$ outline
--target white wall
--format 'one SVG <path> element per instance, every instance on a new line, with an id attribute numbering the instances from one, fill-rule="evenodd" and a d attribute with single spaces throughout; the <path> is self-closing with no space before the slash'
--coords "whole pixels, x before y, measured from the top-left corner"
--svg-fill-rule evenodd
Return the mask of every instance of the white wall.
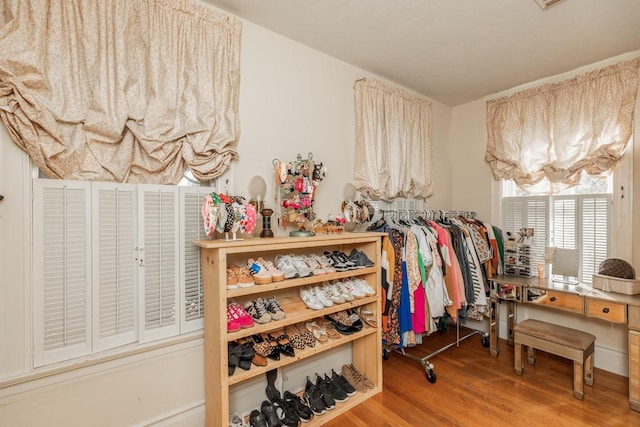
<path id="1" fill-rule="evenodd" d="M 482 99 L 453 108 L 450 138 L 451 150 L 452 180 L 453 184 L 452 195 L 452 205 L 454 210 L 465 210 L 476 211 L 479 218 L 487 221 L 491 220 L 492 204 L 491 188 L 493 179 L 489 166 L 484 160 L 486 145 L 485 103 Z"/>
<path id="2" fill-rule="evenodd" d="M 353 181 L 353 167 L 355 130 L 354 81 L 363 77 L 372 77 L 371 74 L 285 38 L 248 22 L 243 23 L 240 106 L 241 134 L 238 150 L 240 158 L 235 165 L 235 192 L 248 195 L 248 183 L 254 175 L 261 175 L 268 184 L 267 206 L 273 207 L 274 183 L 273 159 L 294 160 L 299 153 L 305 158 L 309 152 L 313 152 L 314 160 L 322 161 L 328 170 L 326 179 L 319 185 L 316 199 L 318 216 L 324 220 L 329 213 L 336 215 L 341 207 L 343 186 Z M 451 111 L 450 107 L 432 101 L 435 169 L 435 192 L 428 204 L 437 209 L 449 209 L 451 202 L 451 171 L 448 165 L 448 139 Z"/>
<path id="3" fill-rule="evenodd" d="M 4 127 L 0 130 L 0 193 L 6 196 L 0 207 L 0 384 L 0 426 L 104 426 L 153 425 L 194 426 L 203 425 L 204 378 L 202 342 L 200 338 L 156 350 L 53 374 L 44 369 L 32 370 L 30 247 L 31 166 L 27 157 L 10 139 Z M 273 159 L 294 160 L 298 152 L 304 157 L 310 152 L 328 167 L 327 179 L 318 188 L 317 209 L 320 218 L 337 213 L 342 200 L 342 186 L 351 181 L 355 131 L 355 119 L 353 83 L 358 78 L 375 76 L 247 22 L 243 22 L 240 107 L 241 133 L 238 161 L 234 164 L 231 191 L 248 197 L 248 183 L 252 176 L 261 175 L 267 180 L 269 193 L 267 205 L 273 207 Z M 436 192 L 428 203 L 435 209 L 450 209 L 452 188 L 448 140 L 452 108 L 433 101 L 433 130 Z M 254 389 L 265 390 L 260 379 L 256 379 Z M 341 352 L 334 352 L 331 357 L 342 357 Z"/>

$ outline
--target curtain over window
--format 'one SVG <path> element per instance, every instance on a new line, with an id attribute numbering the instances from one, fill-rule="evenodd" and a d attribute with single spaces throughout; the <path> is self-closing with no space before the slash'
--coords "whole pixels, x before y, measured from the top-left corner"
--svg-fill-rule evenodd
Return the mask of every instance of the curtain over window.
<path id="1" fill-rule="evenodd" d="M 487 120 L 488 140 L 485 160 L 490 164 L 496 179 L 512 179 L 523 189 L 531 186 L 546 178 L 552 184 L 551 191 L 555 192 L 576 184 L 583 170 L 590 175 L 597 175 L 609 171 L 621 158 L 632 134 L 633 119 L 637 93 L 640 57 L 577 76 L 563 82 L 544 85 L 487 102 Z"/>
<path id="2" fill-rule="evenodd" d="M 191 0 L 111 0 L 47 1 L 17 0 L 2 10 L 0 16 L 0 114 L 14 141 L 26 151 L 42 171 L 53 178 L 143 183 L 178 184 L 187 166 L 199 180 L 212 179 L 222 174 L 235 156 L 239 130 L 238 108 L 240 23 L 237 19 L 194 4 Z"/>
<path id="3" fill-rule="evenodd" d="M 356 126 L 356 138 L 354 162 L 354 185 L 366 197 L 385 200 L 391 200 L 398 197 L 406 198 L 425 199 L 433 193 L 432 170 L 431 111 L 431 103 L 409 95 L 406 91 L 389 87 L 375 80 L 362 79 L 355 82 Z"/>

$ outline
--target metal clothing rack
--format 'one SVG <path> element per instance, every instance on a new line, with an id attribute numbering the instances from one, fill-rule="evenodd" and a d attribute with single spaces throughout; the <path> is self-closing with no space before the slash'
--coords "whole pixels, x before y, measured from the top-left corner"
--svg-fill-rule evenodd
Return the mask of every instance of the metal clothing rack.
<path id="1" fill-rule="evenodd" d="M 393 349 L 393 351 L 410 359 L 420 362 L 424 366 L 426 379 L 431 383 L 435 383 L 437 379 L 437 376 L 434 370 L 434 365 L 428 360 L 430 359 L 454 346 L 459 347 L 462 341 L 475 335 L 481 335 L 481 340 L 483 347 L 489 347 L 489 340 L 488 333 L 483 331 L 470 329 L 472 331 L 460 338 L 460 320 L 456 324 L 456 340 L 423 357 L 418 357 L 405 352 L 404 348 L 402 349 Z M 383 358 L 388 360 L 388 351 L 386 348 L 383 352 Z"/>
<path id="2" fill-rule="evenodd" d="M 469 211 L 451 210 L 447 211 L 427 209 L 420 209 L 415 205 L 421 201 L 400 201 L 400 205 L 382 206 L 373 204 L 376 210 L 373 220 L 385 218 L 386 215 L 390 215 L 393 220 L 413 220 L 420 216 L 428 220 L 436 220 L 457 217 L 463 217 L 467 219 L 475 219 L 478 214 L 474 211 Z M 456 340 L 423 357 L 418 357 L 405 352 L 404 348 L 400 349 L 394 348 L 394 352 L 421 363 L 425 370 L 426 379 L 431 383 L 435 383 L 437 379 L 434 369 L 434 365 L 428 360 L 445 351 L 454 346 L 459 347 L 462 341 L 476 335 L 481 335 L 481 342 L 484 347 L 489 347 L 489 342 L 488 333 L 483 331 L 473 329 L 465 326 L 470 332 L 460 337 L 460 318 L 458 317 L 456 323 Z M 389 355 L 389 347 L 383 348 L 383 359 L 388 359 Z M 407 209 L 407 204 L 412 207 Z"/>

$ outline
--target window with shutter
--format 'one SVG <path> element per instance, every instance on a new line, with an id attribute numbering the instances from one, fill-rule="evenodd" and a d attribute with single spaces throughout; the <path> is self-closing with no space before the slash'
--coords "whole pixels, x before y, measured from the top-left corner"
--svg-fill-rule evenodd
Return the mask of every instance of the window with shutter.
<path id="1" fill-rule="evenodd" d="M 34 365 L 38 367 L 91 353 L 91 271 L 89 267 L 91 258 L 90 236 L 91 232 L 90 225 L 91 197 L 89 183 L 46 180 L 35 180 L 34 185 L 34 263 L 35 267 L 34 272 Z"/>
<path id="2" fill-rule="evenodd" d="M 180 258 L 181 262 L 180 271 L 182 276 L 180 281 L 183 294 L 181 300 L 184 306 L 181 322 L 181 329 L 183 333 L 203 328 L 203 319 L 204 315 L 203 282 L 201 272 L 201 261 L 199 248 L 191 243 L 195 240 L 201 240 L 207 238 L 203 225 L 200 209 L 204 202 L 204 197 L 212 191 L 210 187 L 180 187 L 181 228 L 182 232 L 180 236 L 181 240 L 180 244 L 181 252 Z"/>
<path id="3" fill-rule="evenodd" d="M 531 240 L 531 256 L 533 264 L 544 262 L 544 250 L 547 245 L 547 234 L 549 219 L 548 197 L 532 196 L 530 197 L 504 197 L 502 200 L 502 210 L 503 214 L 502 227 L 504 232 L 510 232 L 516 235 L 521 228 L 534 228 L 534 234 Z"/>
<path id="4" fill-rule="evenodd" d="M 142 214 L 139 237 L 139 259 L 143 267 L 140 271 L 140 312 L 143 316 L 140 322 L 140 342 L 146 342 L 179 334 L 179 284 L 178 280 L 179 232 L 177 187 L 140 185 L 139 210 Z"/>
<path id="5" fill-rule="evenodd" d="M 581 224 L 580 230 L 581 242 L 581 274 L 582 280 L 586 283 L 592 283 L 592 276 L 597 270 L 601 262 L 608 258 L 611 251 L 611 226 L 610 221 L 611 215 L 612 197 L 609 193 L 605 195 L 579 196 L 579 204 L 581 214 L 579 224 Z"/>
<path id="6" fill-rule="evenodd" d="M 137 290 L 139 266 L 136 259 L 137 225 L 137 187 L 131 184 L 93 183 L 93 237 L 93 263 L 92 270 L 94 274 L 93 298 L 94 326 L 94 351 L 100 351 L 135 342 L 137 341 Z"/>
<path id="7" fill-rule="evenodd" d="M 580 255 L 579 281 L 589 284 L 600 263 L 608 257 L 611 250 L 611 213 L 612 197 L 607 182 L 608 178 L 588 178 L 582 188 L 572 189 L 574 193 L 592 190 L 604 191 L 600 194 L 575 194 L 548 196 L 502 196 L 502 230 L 514 232 L 523 227 L 532 227 L 535 231 L 532 248 L 534 262 L 544 262 L 544 247 L 549 246 L 570 249 L 579 249 Z M 503 186 L 507 193 L 517 193 L 512 184 Z"/>
<path id="8" fill-rule="evenodd" d="M 204 197 L 214 189 L 195 185 L 190 181 L 188 186 L 163 186 L 34 179 L 34 217 L 34 363 L 36 367 L 89 355 L 123 346 L 144 343 L 202 329 L 204 312 L 199 250 L 191 241 L 206 238 L 199 213 Z"/>

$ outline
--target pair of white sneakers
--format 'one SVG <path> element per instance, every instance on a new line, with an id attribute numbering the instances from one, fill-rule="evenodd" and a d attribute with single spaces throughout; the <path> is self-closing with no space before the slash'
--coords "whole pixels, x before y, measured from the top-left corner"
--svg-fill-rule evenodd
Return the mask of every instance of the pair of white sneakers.
<path id="1" fill-rule="evenodd" d="M 369 296 L 375 295 L 375 291 L 365 280 L 357 278 L 345 281 L 332 283 L 324 282 L 322 286 L 318 285 L 314 286 L 300 288 L 300 297 L 307 307 L 317 310 L 332 306 L 335 304 L 340 304 Z"/>
<path id="2" fill-rule="evenodd" d="M 284 278 L 289 279 L 297 277 L 306 277 L 312 275 L 312 271 L 302 257 L 291 254 L 292 255 L 277 255 L 275 260 L 278 269 L 284 273 Z"/>
<path id="3" fill-rule="evenodd" d="M 342 282 L 342 285 L 356 298 L 363 298 L 367 296 L 372 296 L 376 294 L 376 291 L 364 280 L 360 278 L 355 278 Z"/>
<path id="4" fill-rule="evenodd" d="M 300 299 L 304 302 L 306 306 L 314 310 L 319 310 L 324 308 L 333 306 L 334 302 L 330 299 L 328 297 L 323 287 L 316 285 L 317 286 L 303 287 L 300 288 Z"/>

